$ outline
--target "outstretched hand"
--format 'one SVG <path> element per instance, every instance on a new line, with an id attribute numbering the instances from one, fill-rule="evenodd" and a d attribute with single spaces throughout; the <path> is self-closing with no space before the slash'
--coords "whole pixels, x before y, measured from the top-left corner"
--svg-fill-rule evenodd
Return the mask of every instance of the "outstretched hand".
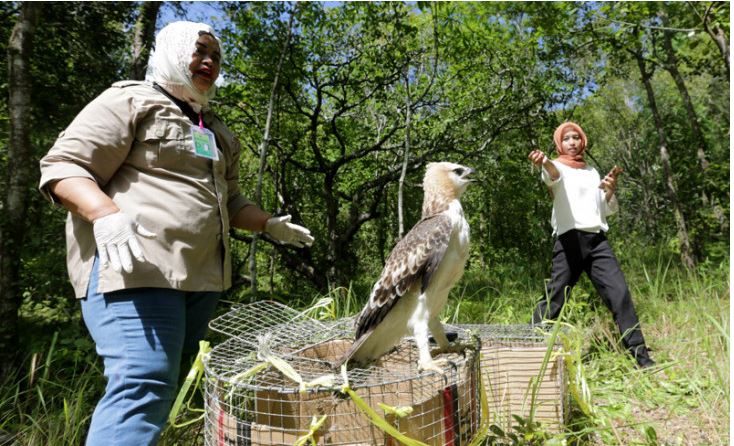
<path id="1" fill-rule="evenodd" d="M 617 179 L 618 175 L 622 173 L 623 169 L 615 165 L 609 173 L 604 177 L 600 183 L 599 188 L 606 192 L 606 200 L 609 201 L 614 193 L 616 189 L 617 183 Z"/>
<path id="2" fill-rule="evenodd" d="M 548 159 L 546 155 L 540 150 L 535 150 L 531 151 L 528 157 L 530 160 L 534 165 L 539 167 L 543 165 Z"/>
<path id="3" fill-rule="evenodd" d="M 616 188 L 617 180 L 618 175 L 623 172 L 623 169 L 615 165 L 612 169 L 602 180 L 599 186 L 599 188 L 609 192 L 611 191 L 613 193 Z"/>
<path id="4" fill-rule="evenodd" d="M 543 151 L 536 149 L 531 151 L 528 157 L 533 164 L 534 165 L 543 168 L 547 171 L 550 176 L 551 180 L 555 181 L 560 177 L 560 173 Z"/>
<path id="5" fill-rule="evenodd" d="M 296 224 L 290 223 L 291 219 L 291 215 L 287 215 L 279 217 L 272 217 L 266 221 L 265 232 L 269 234 L 275 240 L 283 244 L 290 244 L 299 248 L 306 246 L 311 246 L 314 240 L 307 228 Z"/>

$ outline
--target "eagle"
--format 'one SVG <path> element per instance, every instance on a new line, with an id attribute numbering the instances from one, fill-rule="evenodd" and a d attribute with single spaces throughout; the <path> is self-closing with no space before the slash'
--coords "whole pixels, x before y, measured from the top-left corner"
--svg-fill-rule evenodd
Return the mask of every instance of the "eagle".
<path id="1" fill-rule="evenodd" d="M 340 361 L 365 366 L 393 349 L 405 335 L 412 334 L 419 352 L 419 370 L 444 372 L 433 359 L 429 347 L 429 330 L 441 351 L 449 350 L 449 341 L 438 317 L 447 302 L 449 292 L 462 275 L 469 252 L 469 228 L 459 199 L 471 182 L 474 169 L 461 165 L 448 162 L 433 162 L 428 164 L 423 181 L 424 196 L 421 219 L 413 227 L 396 245 L 390 254 L 379 279 L 373 286 L 369 300 L 355 320 L 356 332 L 355 341 Z"/>

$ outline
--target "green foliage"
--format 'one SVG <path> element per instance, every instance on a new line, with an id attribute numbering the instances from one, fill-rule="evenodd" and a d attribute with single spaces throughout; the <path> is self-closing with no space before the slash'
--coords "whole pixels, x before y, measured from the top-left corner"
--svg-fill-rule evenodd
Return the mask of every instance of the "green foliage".
<path id="1" fill-rule="evenodd" d="M 31 60 L 33 109 L 33 122 L 26 124 L 32 128 L 31 136 L 34 164 L 48 151 L 59 133 L 74 117 L 84 105 L 116 81 L 127 68 L 126 54 L 131 46 L 128 30 L 135 4 L 131 3 L 118 3 L 50 2 L 44 6 L 34 41 L 36 50 Z M 42 314 L 42 307 L 70 312 L 69 307 L 73 301 L 65 266 L 64 220 L 67 213 L 46 203 L 37 190 L 39 172 L 34 168 L 32 177 L 26 180 L 29 189 L 28 222 L 22 254 L 21 280 L 24 310 Z M 8 120 L 0 120 L 0 148 L 5 147 Z M 0 89 L 7 97 L 6 70 L 7 64 L 3 64 L 0 73 Z M 0 167 L 4 167 L 6 150 L 0 152 Z M 3 35 L 3 48 L 7 45 L 7 36 Z M 3 184 L 9 179 L 2 177 Z"/>
<path id="2" fill-rule="evenodd" d="M 728 264 L 703 269 L 692 275 L 675 267 L 675 256 L 662 246 L 651 250 L 644 247 L 619 250 L 623 269 L 626 273 L 648 343 L 658 364 L 656 370 L 645 372 L 638 370 L 619 342 L 619 335 L 610 315 L 588 282 L 584 280 L 576 287 L 564 310 L 564 329 L 560 334 L 567 354 L 565 361 L 572 401 L 571 416 L 564 435 L 548 436 L 543 427 L 528 421 L 507 431 L 495 428 L 487 441 L 492 444 L 568 444 L 714 444 L 727 436 L 726 432 L 701 434 L 697 426 L 716 425 L 718 416 L 726 416 L 729 400 L 728 358 L 730 349 L 728 332 L 729 296 L 726 288 Z M 509 316 L 498 323 L 524 323 L 532 310 L 524 301 L 503 302 L 502 307 L 513 304 L 526 319 Z M 448 322 L 459 322 L 478 310 L 458 311 L 465 303 L 460 299 L 452 299 L 448 313 L 459 315 Z M 643 413 L 672 413 L 674 429 L 663 426 L 659 420 L 646 418 Z M 505 285 L 505 292 L 518 291 L 516 285 Z M 523 427 L 533 435 L 522 437 L 521 432 Z M 491 308 L 493 302 L 488 297 L 485 308 Z M 522 291 L 533 295 L 532 287 Z"/>
<path id="3" fill-rule="evenodd" d="M 626 168 L 617 193 L 623 206 L 612 230 L 651 244 L 673 239 L 675 232 L 657 149 L 657 135 L 629 53 L 638 42 L 653 66 L 660 63 L 658 13 L 665 10 L 673 26 L 696 33 L 675 33 L 673 43 L 706 138 L 707 170 L 701 171 L 686 112 L 671 78 L 658 66 L 652 80 L 667 128 L 672 164 L 696 253 L 703 262 L 718 263 L 728 255 L 729 173 L 729 87 L 714 43 L 702 30 L 703 5 L 631 3 L 435 3 L 413 7 L 401 3 L 343 4 L 265 2 L 223 5 L 231 25 L 223 32 L 226 83 L 217 96 L 218 111 L 243 142 L 241 185 L 246 194 L 253 193 L 266 108 L 291 14 L 295 19 L 277 97 L 266 177 L 263 208 L 289 214 L 313 230 L 317 244 L 305 254 L 268 247 L 258 257 L 259 275 L 268 276 L 260 291 L 289 294 L 297 289 L 319 294 L 353 282 L 367 288 L 397 240 L 397 183 L 406 137 L 406 97 L 411 104 L 410 150 L 403 213 L 408 229 L 419 217 L 422 191 L 419 186 L 424 162 L 443 159 L 464 162 L 478 169 L 480 179 L 463 200 L 472 228 L 473 245 L 470 263 L 484 270 L 506 262 L 543 260 L 548 253 L 550 199 L 525 157 L 532 147 L 552 152 L 551 131 L 560 120 L 574 118 L 588 130 L 591 154 L 603 172 L 616 163 Z M 33 133 L 36 156 L 43 154 L 58 133 L 84 104 L 126 72 L 135 4 L 52 3 L 45 8 L 37 36 L 38 55 L 33 59 L 35 120 Z M 63 212 L 54 212 L 33 192 L 29 219 L 47 224 L 31 227 L 24 255 L 24 280 L 32 296 L 68 295 L 61 258 Z M 711 10 L 712 26 L 723 23 L 729 6 L 717 3 Z M 234 242 L 235 264 L 245 266 L 249 249 Z M 13 4 L 5 4 L 3 18 L 12 29 Z M 313 271 L 310 276 L 292 272 L 297 263 Z M 229 296 L 235 300 L 245 293 L 237 287 Z M 704 193 L 710 204 L 700 202 Z"/>
<path id="4" fill-rule="evenodd" d="M 487 446 L 541 446 L 560 445 L 564 444 L 561 440 L 555 439 L 549 434 L 543 430 L 543 426 L 539 423 L 524 418 L 517 415 L 513 415 L 513 419 L 517 422 L 510 431 L 506 431 L 495 425 L 490 426 L 490 433 L 483 444 Z"/>
<path id="5" fill-rule="evenodd" d="M 417 163 L 438 159 L 470 158 L 487 179 L 477 194 L 497 188 L 504 179 L 504 166 L 498 166 L 498 158 L 506 156 L 514 166 L 519 167 L 517 152 L 507 154 L 495 140 L 513 127 L 507 122 L 530 113 L 539 113 L 542 100 L 531 77 L 524 72 L 533 54 L 529 51 L 518 61 L 516 49 L 498 38 L 499 26 L 474 19 L 472 14 L 455 5 L 441 5 L 419 14 L 396 4 L 368 5 L 346 4 L 342 9 L 315 6 L 294 9 L 298 23 L 285 83 L 278 112 L 279 117 L 269 171 L 273 176 L 273 189 L 268 196 L 289 190 L 286 203 L 272 204 L 299 215 L 316 233 L 317 245 L 311 265 L 328 276 L 335 286 L 374 269 L 374 265 L 357 262 L 356 258 L 383 258 L 396 241 L 387 229 L 396 222 L 395 193 L 404 136 L 402 107 L 407 93 L 412 98 L 411 159 Z M 241 54 L 231 64 L 249 82 L 248 89 L 259 90 L 260 99 L 269 94 L 271 79 L 257 74 L 262 66 L 248 63 L 256 58 Z M 418 188 L 421 172 L 410 162 L 405 212 L 408 223 L 416 222 L 421 200 Z M 245 6 L 232 11 L 234 23 L 250 23 L 252 16 L 273 17 L 272 10 Z M 223 93 L 227 101 L 246 102 L 253 98 L 238 87 Z M 259 128 L 252 128 L 245 137 L 246 145 L 254 148 L 261 137 Z M 282 20 L 261 20 L 257 22 L 274 28 L 269 35 L 282 35 Z M 531 221 L 527 208 L 518 200 L 502 200 L 519 206 L 516 212 Z M 246 42 L 257 27 L 241 28 Z M 482 210 L 493 204 L 477 198 Z M 513 220 L 514 214 L 502 213 L 500 219 Z M 266 47 L 260 44 L 253 50 L 262 55 Z M 267 51 L 278 51 L 278 44 L 272 43 Z M 369 224 L 375 218 L 383 220 L 376 225 Z M 508 77 L 495 76 L 503 69 Z M 509 173 L 508 177 L 529 179 Z M 233 114 L 232 121 L 243 120 Z"/>
<path id="6" fill-rule="evenodd" d="M 559 121 L 573 117 L 587 129 L 593 161 L 604 174 L 615 163 L 625 168 L 618 194 L 623 207 L 613 229 L 658 244 L 676 233 L 659 158 L 657 135 L 629 50 L 640 51 L 659 66 L 659 13 L 665 10 L 674 26 L 700 29 L 700 19 L 691 5 L 616 3 L 428 3 L 415 9 L 402 4 L 236 4 L 227 9 L 234 26 L 226 32 L 229 48 L 226 72 L 231 83 L 220 91 L 221 112 L 237 131 L 248 149 L 243 162 L 243 188 L 252 191 L 265 111 L 290 15 L 295 19 L 275 112 L 264 207 L 296 215 L 316 234 L 316 244 L 305 262 L 333 287 L 376 276 L 383 259 L 397 240 L 397 182 L 406 136 L 405 99 L 412 100 L 411 143 L 403 213 L 409 227 L 419 215 L 421 163 L 447 158 L 477 167 L 480 178 L 463 199 L 473 231 L 472 261 L 485 269 L 512 256 L 531 261 L 545 258 L 550 243 L 549 228 L 550 199 L 525 158 L 530 149 L 537 147 L 552 153 L 551 133 Z M 728 245 L 728 95 L 714 95 L 714 89 L 728 91 L 711 39 L 677 33 L 674 42 L 691 95 L 707 135 L 709 166 L 704 176 L 697 167 L 696 146 L 680 96 L 668 75 L 658 66 L 652 80 L 668 131 L 673 167 L 698 258 L 721 261 Z M 305 282 L 282 269 L 288 280 L 276 280 L 302 289 Z M 709 62 L 710 70 L 693 69 L 693 53 Z M 712 200 L 709 206 L 700 205 L 702 191 Z M 312 278 L 310 282 L 322 293 L 326 290 Z M 283 260 L 293 255 L 279 250 Z M 381 262 L 362 262 L 358 259 L 377 259 Z"/>
<path id="7" fill-rule="evenodd" d="M 611 240 L 631 286 L 646 332 L 664 369 L 664 380 L 638 372 L 621 360 L 616 329 L 587 279 L 577 285 L 566 312 L 566 322 L 577 329 L 575 366 L 592 399 L 577 404 L 567 437 L 570 443 L 652 444 L 670 439 L 664 426 L 638 423 L 629 403 L 649 409 L 664 407 L 696 419 L 719 442 L 718 419 L 725 419 L 729 383 L 728 290 L 730 187 L 730 90 L 727 69 L 714 41 L 703 29 L 703 15 L 709 11 L 709 26 L 729 33 L 729 2 L 499 2 L 391 3 L 247 2 L 222 5 L 229 21 L 223 34 L 226 85 L 218 91 L 215 107 L 242 142 L 241 187 L 247 196 L 254 191 L 267 106 L 291 13 L 295 20 L 276 96 L 262 207 L 291 215 L 311 229 L 317 241 L 311 250 L 297 251 L 264 244 L 257 257 L 260 293 L 252 296 L 246 288 L 248 244 L 232 242 L 236 285 L 225 298 L 234 303 L 269 297 L 304 309 L 323 297 L 331 299 L 317 317 L 342 317 L 359 311 L 398 236 L 398 178 L 410 137 L 403 215 L 407 229 L 420 218 L 422 172 L 427 161 L 450 160 L 475 166 L 479 176 L 462 201 L 472 229 L 472 248 L 467 270 L 442 318 L 450 322 L 527 323 L 547 273 L 551 248 L 549 195 L 525 157 L 533 147 L 553 153 L 552 131 L 563 119 L 577 120 L 589 135 L 591 162 L 602 174 L 616 164 L 624 168 L 617 193 L 622 210 L 611 222 Z M 103 386 L 91 343 L 82 325 L 65 270 L 64 212 L 51 207 L 34 191 L 28 204 L 28 232 L 22 256 L 22 366 L 0 395 L 0 428 L 37 445 L 59 437 L 61 444 L 79 444 L 92 403 Z M 33 71 L 33 152 L 37 160 L 85 104 L 128 71 L 135 3 L 46 3 L 36 36 Z M 678 269 L 676 229 L 661 167 L 658 136 L 632 52 L 643 53 L 667 135 L 673 173 L 700 267 L 689 275 Z M 696 141 L 681 95 L 664 65 L 660 12 L 666 13 L 675 32 L 671 41 L 705 141 Z M 528 420 L 511 432 L 495 433 L 497 442 L 542 441 L 541 429 Z M 17 16 L 17 2 L 0 3 L 0 44 L 4 51 Z M 0 167 L 7 171 L 8 109 L 0 100 Z M 49 380 L 31 380 L 30 363 L 34 353 L 53 367 L 37 369 Z M 7 63 L 0 65 L 0 94 L 8 94 Z M 707 166 L 702 168 L 697 149 L 704 143 Z M 59 332 L 53 345 L 42 332 Z M 180 432 L 163 439 L 176 445 Z M 28 188 L 35 189 L 37 178 L 28 178 Z"/>
<path id="8" fill-rule="evenodd" d="M 0 436 L 11 434 L 14 439 L 25 445 L 36 445 L 51 444 L 55 445 L 78 444 L 83 441 L 95 402 L 104 387 L 103 377 L 94 359 L 93 344 L 85 337 L 72 337 L 80 335 L 72 329 L 54 333 L 50 341 L 40 349 L 24 358 L 30 365 L 28 374 L 23 374 L 23 368 L 18 368 L 18 374 L 9 377 L 3 385 L 0 397 Z"/>

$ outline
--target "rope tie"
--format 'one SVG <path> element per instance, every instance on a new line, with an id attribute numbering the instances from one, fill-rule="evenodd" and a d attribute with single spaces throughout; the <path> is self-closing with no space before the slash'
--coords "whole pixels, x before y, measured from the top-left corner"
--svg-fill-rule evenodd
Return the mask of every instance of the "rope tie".
<path id="1" fill-rule="evenodd" d="M 299 393 L 305 393 L 309 388 L 322 387 L 334 387 L 334 374 L 323 375 L 311 381 L 305 382 L 299 373 L 286 361 L 272 353 L 269 346 L 270 338 L 270 334 L 258 337 L 259 346 L 257 356 L 261 360 L 268 364 L 272 365 L 284 375 L 299 385 Z"/>
<path id="2" fill-rule="evenodd" d="M 378 403 L 378 406 L 383 409 L 384 413 L 393 415 L 397 418 L 402 418 L 406 417 L 412 413 L 414 409 L 410 406 L 390 406 L 383 403 Z"/>

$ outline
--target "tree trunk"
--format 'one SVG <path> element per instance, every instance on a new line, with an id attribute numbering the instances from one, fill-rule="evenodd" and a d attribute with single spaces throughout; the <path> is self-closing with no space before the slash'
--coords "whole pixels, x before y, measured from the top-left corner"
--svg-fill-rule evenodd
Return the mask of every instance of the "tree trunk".
<path id="1" fill-rule="evenodd" d="M 724 30 L 718 26 L 711 27 L 711 9 L 719 2 L 712 2 L 707 9 L 703 18 L 703 22 L 704 28 L 720 50 L 720 53 L 725 63 L 727 72 L 727 79 L 730 79 L 730 58 L 728 45 L 729 39 Z"/>
<path id="2" fill-rule="evenodd" d="M 690 122 L 694 138 L 698 144 L 697 150 L 700 155 L 702 152 L 705 160 L 705 153 L 707 149 L 705 139 L 695 110 L 684 80 L 678 69 L 678 61 L 672 43 L 672 31 L 665 29 L 664 34 L 663 45 L 666 55 L 665 69 L 669 72 L 674 81 L 682 99 Z M 668 19 L 665 13 L 660 13 L 664 26 L 668 26 Z M 702 162 L 701 168 L 706 168 Z"/>
<path id="3" fill-rule="evenodd" d="M 38 17 L 43 6 L 41 3 L 23 2 L 20 9 L 20 14 L 11 34 L 8 46 L 9 93 L 8 106 L 10 122 L 8 157 L 7 188 L 2 206 L 5 212 L 0 222 L 0 318 L 3 322 L 0 326 L 0 382 L 13 368 L 13 356 L 18 350 L 18 311 L 21 296 L 19 280 L 21 263 L 21 254 L 25 232 L 31 163 L 31 150 L 30 135 L 32 111 L 30 61 L 33 48 L 32 44 Z"/>
<path id="4" fill-rule="evenodd" d="M 633 53 L 637 62 L 641 75 L 641 79 L 645 88 L 648 100 L 657 131 L 660 149 L 660 156 L 665 178 L 666 189 L 673 211 L 677 229 L 681 259 L 684 266 L 690 269 L 695 268 L 695 263 L 692 252 L 685 217 L 682 211 L 680 203 L 678 199 L 677 186 L 672 170 L 667 145 L 667 138 L 662 119 L 658 110 L 652 86 L 650 81 L 651 73 L 646 70 L 644 58 L 641 53 Z"/>
<path id="5" fill-rule="evenodd" d="M 267 157 L 267 153 L 270 141 L 270 134 L 272 123 L 272 118 L 275 106 L 275 101 L 278 94 L 279 79 L 282 68 L 290 43 L 295 12 L 296 11 L 292 11 L 289 18 L 287 33 L 281 52 L 276 69 L 270 95 L 263 137 L 259 149 L 260 161 L 258 173 L 258 177 L 255 194 L 255 203 L 262 208 L 262 192 L 263 178 L 266 166 Z M 258 284 L 256 259 L 258 235 L 256 233 L 251 241 L 250 252 L 249 266 L 251 281 L 250 285 L 253 299 L 257 292 Z"/>
<path id="6" fill-rule="evenodd" d="M 666 54 L 666 59 L 665 68 L 671 75 L 683 101 L 691 127 L 694 138 L 698 144 L 696 148 L 696 157 L 699 163 L 701 173 L 700 190 L 701 201 L 703 206 L 711 209 L 722 229 L 725 225 L 725 217 L 723 217 L 723 211 L 719 205 L 711 200 L 709 194 L 706 189 L 706 176 L 709 163 L 706 157 L 707 147 L 706 141 L 697 115 L 684 80 L 678 69 L 678 61 L 672 43 L 672 31 L 666 28 L 664 32 L 663 46 Z M 667 14 L 661 11 L 660 16 L 665 27 L 668 27 L 669 22 Z"/>
<path id="7" fill-rule="evenodd" d="M 139 8 L 139 14 L 134 27 L 134 32 L 132 54 L 132 61 L 130 69 L 130 79 L 135 80 L 144 80 L 150 51 L 153 44 L 158 13 L 162 3 L 158 1 L 143 1 Z"/>
<path id="8" fill-rule="evenodd" d="M 404 210 L 403 206 L 404 186 L 410 154 L 410 137 L 412 104 L 410 94 L 410 87 L 409 74 L 406 70 L 405 77 L 405 86 L 406 90 L 405 97 L 405 127 L 405 137 L 404 156 L 398 186 L 398 235 L 397 240 L 403 239 L 404 231 Z"/>

